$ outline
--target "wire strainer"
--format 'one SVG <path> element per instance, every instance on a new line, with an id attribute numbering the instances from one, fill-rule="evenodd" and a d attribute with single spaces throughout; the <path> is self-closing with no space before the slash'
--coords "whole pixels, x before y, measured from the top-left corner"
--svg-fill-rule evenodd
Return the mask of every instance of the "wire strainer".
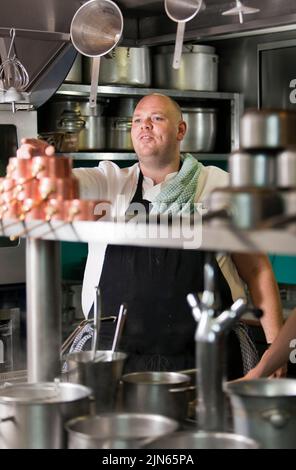
<path id="1" fill-rule="evenodd" d="M 7 56 L 0 66 L 0 80 L 2 83 L 4 90 L 8 90 L 9 88 L 13 88 L 19 92 L 25 90 L 29 83 L 29 76 L 27 71 L 23 64 L 17 59 L 15 47 L 14 43 L 15 39 L 15 30 L 13 27 L 10 32 L 11 41 Z"/>

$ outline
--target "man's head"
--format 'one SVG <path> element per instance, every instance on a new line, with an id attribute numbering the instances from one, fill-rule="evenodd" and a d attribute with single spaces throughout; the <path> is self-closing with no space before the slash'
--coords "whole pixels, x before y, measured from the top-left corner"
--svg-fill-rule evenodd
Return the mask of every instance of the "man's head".
<path id="1" fill-rule="evenodd" d="M 131 135 L 134 147 L 140 162 L 147 166 L 156 166 L 161 168 L 174 161 L 180 159 L 180 143 L 183 139 L 186 131 L 186 125 L 182 117 L 182 113 L 178 104 L 170 98 L 164 95 L 158 94 L 154 94 L 146 96 L 140 100 L 135 109 L 133 117 Z"/>

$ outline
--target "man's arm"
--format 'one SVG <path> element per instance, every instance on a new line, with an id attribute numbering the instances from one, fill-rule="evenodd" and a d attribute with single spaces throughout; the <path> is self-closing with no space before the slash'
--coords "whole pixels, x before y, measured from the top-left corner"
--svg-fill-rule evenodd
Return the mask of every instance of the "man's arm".
<path id="1" fill-rule="evenodd" d="M 271 265 L 267 256 L 262 254 L 250 254 L 234 253 L 232 257 L 241 278 L 247 284 L 254 306 L 262 309 L 264 314 L 261 319 L 261 323 L 268 343 L 272 343 L 279 332 L 283 324 L 283 318 L 279 292 L 278 287 L 272 269 Z"/>
<path id="2" fill-rule="evenodd" d="M 252 379 L 270 376 L 272 374 L 279 368 L 283 366 L 289 359 L 294 362 L 295 358 L 296 336 L 296 308 L 293 313 L 289 317 L 275 340 L 269 349 L 264 354 L 256 367 L 250 370 L 241 380 Z"/>

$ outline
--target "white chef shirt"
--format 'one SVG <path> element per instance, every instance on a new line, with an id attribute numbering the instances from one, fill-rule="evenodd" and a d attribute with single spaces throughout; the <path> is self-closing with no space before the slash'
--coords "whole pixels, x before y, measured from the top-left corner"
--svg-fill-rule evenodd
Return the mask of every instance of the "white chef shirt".
<path id="1" fill-rule="evenodd" d="M 119 194 L 121 197 L 121 207 L 120 212 L 124 214 L 129 205 L 136 190 L 139 173 L 139 164 L 137 163 L 127 168 L 120 169 L 115 163 L 108 161 L 104 161 L 94 168 L 82 168 L 73 170 L 79 181 L 80 195 L 81 199 L 98 199 L 109 200 L 114 205 L 118 199 Z M 82 294 L 82 307 L 85 317 L 87 317 L 92 306 L 94 294 L 94 287 L 98 285 L 102 270 L 106 247 L 107 245 L 96 243 L 89 243 L 89 250 L 84 275 Z M 215 188 L 220 187 L 227 186 L 229 179 L 228 173 L 217 167 L 211 166 L 202 166 L 198 181 L 197 189 L 195 197 L 195 202 L 202 202 Z M 222 272 L 228 283 L 234 300 L 245 295 L 244 286 L 238 275 L 236 269 L 229 256 L 217 257 Z M 153 180 L 148 177 L 144 177 L 143 182 L 143 198 L 153 202 L 164 186 L 177 173 L 171 173 L 166 176 L 164 181 L 154 186 Z"/>

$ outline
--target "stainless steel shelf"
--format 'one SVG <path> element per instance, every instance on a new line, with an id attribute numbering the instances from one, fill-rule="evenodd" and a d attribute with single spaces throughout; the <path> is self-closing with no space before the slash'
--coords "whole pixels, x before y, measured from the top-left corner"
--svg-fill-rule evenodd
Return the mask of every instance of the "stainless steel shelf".
<path id="1" fill-rule="evenodd" d="M 296 231 L 282 230 L 243 231 L 226 227 L 215 227 L 208 225 L 196 225 L 194 229 L 187 224 L 185 217 L 182 221 L 182 229 L 179 223 L 168 226 L 164 224 L 158 225 L 131 222 L 127 223 L 102 221 L 92 222 L 82 221 L 66 224 L 61 221 L 44 222 L 38 221 L 32 221 L 24 223 L 18 222 L 11 226 L 12 221 L 5 221 L 0 228 L 0 234 L 7 236 L 18 236 L 21 232 L 24 237 L 24 228 L 27 232 L 27 236 L 49 240 L 60 240 L 74 242 L 95 242 L 107 244 L 123 244 L 127 245 L 207 250 L 235 252 L 265 252 L 283 254 L 296 254 Z"/>
<path id="2" fill-rule="evenodd" d="M 102 160 L 123 161 L 127 161 L 131 160 L 133 161 L 137 161 L 136 153 L 124 152 L 125 151 L 119 152 L 103 152 L 99 151 L 89 152 L 81 152 L 73 153 L 67 153 L 67 156 L 71 157 L 74 160 L 90 160 L 97 161 Z M 193 153 L 192 155 L 196 157 L 200 161 L 227 161 L 229 154 L 203 154 Z"/>
<path id="3" fill-rule="evenodd" d="M 113 86 L 105 85 L 103 86 L 98 86 L 97 91 L 98 95 L 105 96 L 116 96 L 120 97 L 125 96 L 143 96 L 152 93 L 161 93 L 176 98 L 210 99 L 219 100 L 239 100 L 242 96 L 237 93 L 203 91 L 194 91 L 170 89 L 148 88 L 125 86 Z M 75 84 L 65 83 L 57 90 L 57 94 L 77 96 L 89 96 L 90 92 L 90 85 L 82 84 Z"/>

